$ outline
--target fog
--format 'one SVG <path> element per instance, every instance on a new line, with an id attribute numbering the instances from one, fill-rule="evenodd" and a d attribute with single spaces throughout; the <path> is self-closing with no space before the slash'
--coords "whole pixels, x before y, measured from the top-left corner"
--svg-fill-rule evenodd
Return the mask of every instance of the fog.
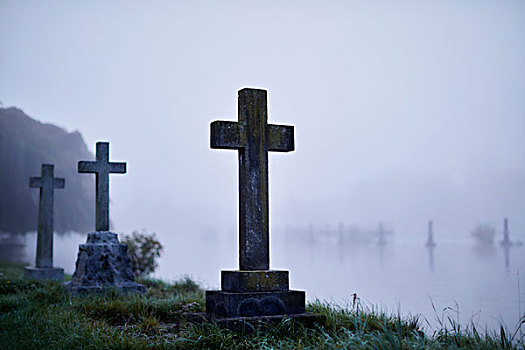
<path id="1" fill-rule="evenodd" d="M 349 224 L 373 227 L 381 220 L 394 228 L 396 238 L 424 239 L 427 221 L 432 218 L 441 235 L 451 238 L 468 238 L 469 232 L 479 221 L 501 226 L 502 217 L 509 217 L 512 233 L 519 236 L 525 229 L 525 48 L 525 4 L 520 1 L 447 1 L 422 3 L 418 1 L 317 1 L 129 2 L 2 1 L 0 5 L 0 98 L 4 106 L 17 106 L 36 119 L 81 132 L 93 153 L 96 141 L 110 141 L 110 160 L 128 162 L 128 174 L 111 176 L 111 218 L 118 233 L 142 228 L 182 239 L 194 232 L 229 232 L 237 228 L 237 152 L 209 149 L 209 123 L 218 119 L 237 120 L 237 91 L 244 87 L 259 87 L 269 90 L 269 122 L 295 125 L 296 152 L 270 155 L 270 214 L 272 227 Z"/>

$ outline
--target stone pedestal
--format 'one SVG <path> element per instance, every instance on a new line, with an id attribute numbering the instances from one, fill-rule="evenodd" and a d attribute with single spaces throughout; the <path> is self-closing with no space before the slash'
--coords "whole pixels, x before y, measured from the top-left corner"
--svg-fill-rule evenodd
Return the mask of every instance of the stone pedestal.
<path id="1" fill-rule="evenodd" d="M 48 268 L 42 268 L 26 266 L 24 272 L 26 278 L 37 280 L 51 280 L 62 281 L 64 277 L 64 272 L 63 268 L 54 267 Z"/>
<path id="2" fill-rule="evenodd" d="M 288 271 L 268 270 L 258 270 L 254 271 L 221 271 L 221 291 L 206 291 L 206 312 L 218 316 L 229 318 L 304 314 L 305 310 L 305 291 L 289 290 L 289 284 Z"/>
<path id="3" fill-rule="evenodd" d="M 128 248 L 127 245 L 119 243 L 117 234 L 107 231 L 96 231 L 88 234 L 87 243 L 79 245 L 79 251 L 76 263 L 76 268 L 72 280 L 64 284 L 67 290 L 73 293 L 93 293 L 109 291 L 113 289 L 118 290 L 124 293 L 141 293 L 145 292 L 145 287 L 135 282 L 131 267 L 131 262 L 127 252 Z"/>

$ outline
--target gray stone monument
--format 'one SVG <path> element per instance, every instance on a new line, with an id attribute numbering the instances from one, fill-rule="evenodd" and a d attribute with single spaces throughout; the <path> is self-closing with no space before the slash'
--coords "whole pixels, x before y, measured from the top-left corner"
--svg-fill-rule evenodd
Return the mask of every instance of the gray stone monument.
<path id="1" fill-rule="evenodd" d="M 109 231 L 109 174 L 114 173 L 126 173 L 126 163 L 117 163 L 109 162 L 109 142 L 97 142 L 96 147 L 96 161 L 79 161 L 78 166 L 79 173 L 96 173 L 96 231 L 88 234 L 86 244 L 80 244 L 75 270 L 72 280 L 65 283 L 66 289 L 73 293 L 83 293 L 102 292 L 113 289 L 126 293 L 145 292 L 145 287 L 135 282 L 131 267 L 131 262 L 127 253 L 128 247 L 124 244 L 119 243 L 117 235 Z"/>
<path id="2" fill-rule="evenodd" d="M 512 245 L 513 247 L 513 243 L 510 239 L 510 236 L 508 226 L 508 219 L 504 217 L 504 223 L 503 240 L 500 242 L 503 247 L 504 251 L 505 267 L 507 272 L 509 271 L 510 261 L 510 249 Z"/>
<path id="3" fill-rule="evenodd" d="M 238 122 L 226 121 L 216 121 L 211 123 L 211 148 L 238 150 L 239 163 L 239 260 L 240 270 L 221 272 L 221 290 L 206 291 L 206 313 L 229 318 L 305 314 L 305 291 L 289 290 L 289 271 L 277 270 L 270 270 L 269 257 L 269 211 L 268 188 L 268 151 L 287 152 L 294 150 L 294 126 L 267 124 L 267 94 L 266 90 L 250 89 L 241 89 L 238 94 Z"/>
<path id="4" fill-rule="evenodd" d="M 386 233 L 382 222 L 379 222 L 378 229 L 378 240 L 377 245 L 380 246 L 384 246 L 387 244 L 386 237 L 387 231 Z"/>
<path id="5" fill-rule="evenodd" d="M 32 188 L 40 188 L 39 212 L 38 216 L 37 239 L 36 256 L 35 267 L 25 267 L 25 276 L 29 278 L 40 280 L 63 280 L 64 272 L 63 268 L 53 267 L 53 243 L 54 189 L 63 189 L 66 181 L 62 178 L 54 178 L 54 165 L 50 164 L 42 164 L 41 173 L 41 177 L 31 177 L 29 186 Z"/>
<path id="6" fill-rule="evenodd" d="M 506 246 L 512 246 L 513 244 L 511 240 L 510 241 L 510 236 L 508 228 L 508 219 L 506 218 L 504 218 L 504 226 L 503 237 L 503 241 L 501 241 L 501 245 Z"/>
<path id="7" fill-rule="evenodd" d="M 427 241 L 425 245 L 429 248 L 434 248 L 436 244 L 435 244 L 433 236 L 434 236 L 433 231 L 433 223 L 431 219 L 428 224 L 428 236 Z"/>

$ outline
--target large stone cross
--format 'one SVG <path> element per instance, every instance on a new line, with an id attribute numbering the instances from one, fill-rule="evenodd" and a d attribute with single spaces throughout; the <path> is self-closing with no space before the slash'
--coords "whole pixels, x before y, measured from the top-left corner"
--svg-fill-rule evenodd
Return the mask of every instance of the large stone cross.
<path id="1" fill-rule="evenodd" d="M 288 152 L 294 150 L 294 126 L 267 124 L 267 90 L 251 89 L 243 89 L 238 92 L 238 122 L 224 121 L 216 121 L 211 123 L 211 148 L 228 149 L 237 149 L 239 160 L 239 205 L 240 209 L 239 222 L 239 250 L 240 270 L 269 270 L 269 211 L 268 188 L 268 151 Z"/>
<path id="2" fill-rule="evenodd" d="M 54 178 L 54 165 L 48 164 L 42 164 L 41 171 L 41 177 L 30 177 L 30 182 L 29 186 L 32 188 L 40 188 L 40 195 L 38 221 L 37 234 L 37 239 L 36 260 L 35 267 L 40 268 L 52 268 L 53 264 L 53 215 L 54 193 L 54 189 L 63 189 L 65 186 L 65 178 Z"/>
<path id="3" fill-rule="evenodd" d="M 96 147 L 96 161 L 78 161 L 78 173 L 96 173 L 96 231 L 109 231 L 109 173 L 126 173 L 126 163 L 109 162 L 109 142 L 97 142 Z"/>

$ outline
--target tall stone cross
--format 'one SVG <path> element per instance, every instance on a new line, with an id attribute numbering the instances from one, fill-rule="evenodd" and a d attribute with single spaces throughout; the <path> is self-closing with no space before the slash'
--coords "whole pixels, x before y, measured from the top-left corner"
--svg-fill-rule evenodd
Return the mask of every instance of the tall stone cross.
<path id="1" fill-rule="evenodd" d="M 40 188 L 40 195 L 38 221 L 37 234 L 37 239 L 36 260 L 35 267 L 40 268 L 53 268 L 53 216 L 54 194 L 54 189 L 63 189 L 65 186 L 65 178 L 54 178 L 54 165 L 48 164 L 42 164 L 41 171 L 41 177 L 30 177 L 30 182 L 29 186 L 32 188 Z"/>
<path id="2" fill-rule="evenodd" d="M 96 173 L 96 231 L 109 231 L 109 173 L 126 173 L 126 163 L 109 162 L 109 142 L 97 142 L 96 147 L 96 161 L 78 161 L 78 173 Z"/>
<path id="3" fill-rule="evenodd" d="M 294 150 L 294 126 L 267 124 L 267 91 L 258 89 L 243 89 L 238 92 L 238 122 L 226 121 L 215 121 L 211 123 L 211 148 L 224 149 L 238 149 L 239 169 L 239 206 L 240 210 L 239 221 L 239 250 L 240 270 L 269 270 L 269 211 L 268 188 L 268 151 L 287 152 Z"/>

